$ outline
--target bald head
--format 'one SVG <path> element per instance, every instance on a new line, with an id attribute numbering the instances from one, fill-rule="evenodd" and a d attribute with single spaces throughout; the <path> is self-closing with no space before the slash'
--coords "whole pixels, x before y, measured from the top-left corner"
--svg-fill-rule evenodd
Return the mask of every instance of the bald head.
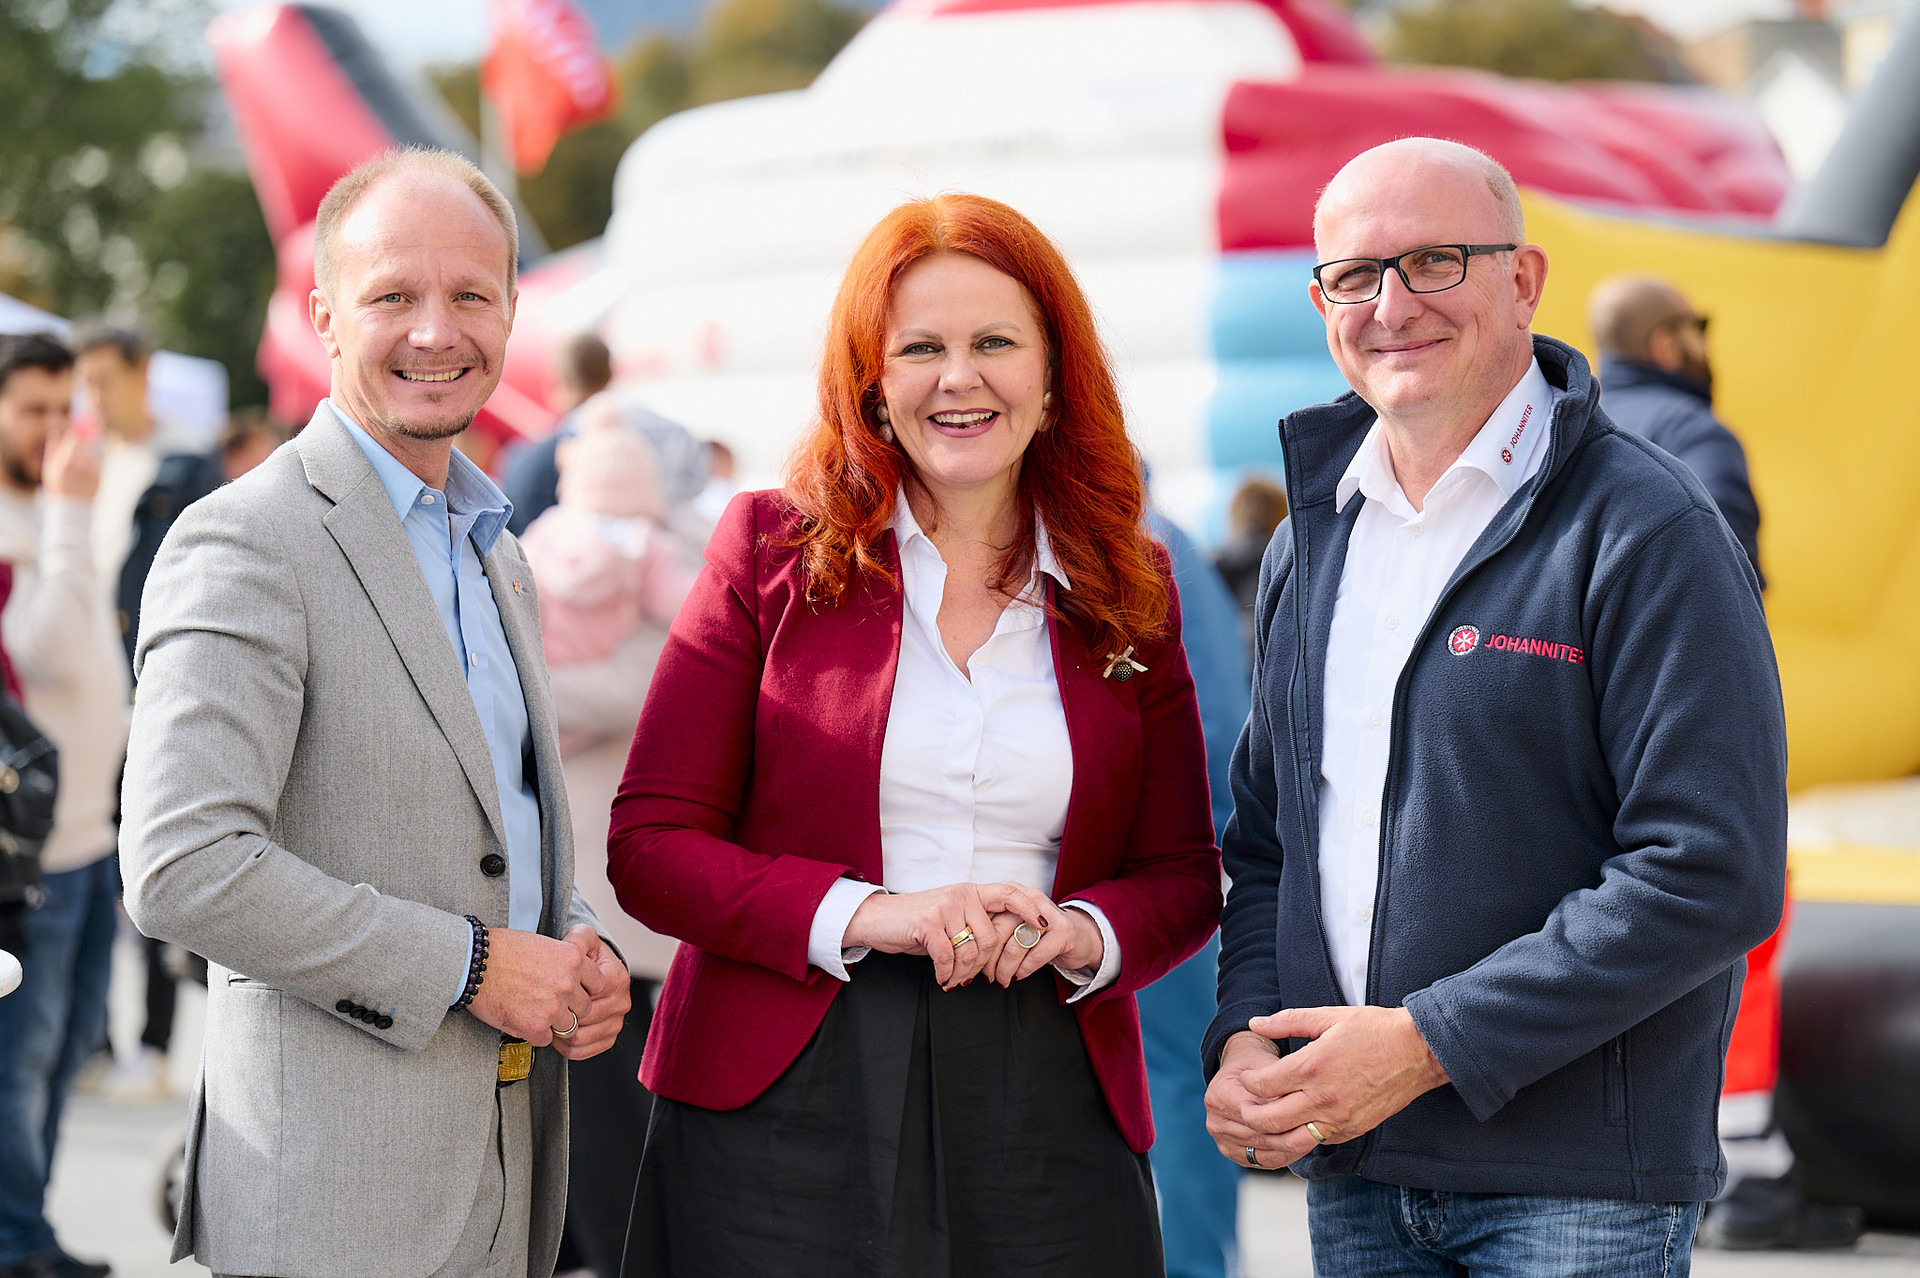
<path id="1" fill-rule="evenodd" d="M 314 250 L 316 283 L 322 291 L 330 293 L 335 285 L 343 226 L 369 193 L 379 186 L 397 180 L 414 190 L 462 186 L 497 225 L 505 241 L 506 277 L 510 288 L 516 282 L 519 245 L 517 219 L 510 204 L 490 179 L 462 155 L 438 148 L 411 147 L 389 151 L 356 167 L 330 187 L 316 214 Z"/>
<path id="2" fill-rule="evenodd" d="M 1396 140 L 1369 149 L 1348 162 L 1323 189 L 1314 209 L 1315 246 L 1322 260 L 1328 260 L 1325 230 L 1329 219 L 1388 202 L 1455 207 L 1462 216 L 1475 218 L 1497 242 L 1525 243 L 1524 220 L 1516 185 L 1508 170 L 1482 151 L 1460 143 L 1437 138 L 1417 137 Z"/>
<path id="3" fill-rule="evenodd" d="M 1546 254 L 1525 242 L 1519 203 L 1510 176 L 1485 154 L 1460 144 L 1432 138 L 1408 138 L 1375 147 L 1354 158 L 1328 183 L 1316 207 L 1314 232 L 1319 263 L 1308 291 L 1327 326 L 1329 348 L 1349 385 L 1378 413 L 1395 453 L 1395 468 L 1411 467 L 1400 479 L 1412 499 L 1424 466 L 1407 460 L 1416 453 L 1445 468 L 1525 373 L 1534 359 L 1530 327 L 1547 273 Z M 1330 297 L 1320 282 L 1320 269 L 1350 259 L 1392 262 L 1394 268 L 1367 276 L 1379 282 L 1374 296 Z M 1464 245 L 1470 253 L 1415 255 L 1415 250 Z"/>
<path id="4" fill-rule="evenodd" d="M 1695 316 L 1689 301 L 1677 288 L 1662 279 L 1646 276 L 1616 276 L 1602 282 L 1591 294 L 1588 311 L 1589 325 L 1600 348 L 1605 352 L 1643 361 L 1648 357 L 1651 338 L 1658 330 Z"/>

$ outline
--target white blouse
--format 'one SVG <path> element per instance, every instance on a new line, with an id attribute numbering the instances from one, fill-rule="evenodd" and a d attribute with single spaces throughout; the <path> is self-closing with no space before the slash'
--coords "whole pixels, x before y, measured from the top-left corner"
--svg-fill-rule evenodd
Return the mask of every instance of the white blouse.
<path id="1" fill-rule="evenodd" d="M 1073 760 L 1041 596 L 1040 572 L 1052 575 L 1063 589 L 1070 584 L 1053 556 L 1044 527 L 1036 527 L 1036 565 L 1026 590 L 1003 610 L 991 636 L 969 657 L 966 675 L 957 668 L 940 639 L 937 621 L 947 569 L 935 545 L 920 528 L 901 492 L 892 523 L 900 556 L 905 602 L 900 653 L 881 757 L 879 800 L 884 890 L 905 894 L 962 882 L 993 883 L 1015 881 L 1051 895 L 1073 778 Z M 849 979 L 845 965 L 866 957 L 867 947 L 843 947 L 846 928 L 862 900 L 883 887 L 842 877 L 820 902 L 810 934 L 809 962 L 839 979 Z M 1076 999 L 1110 983 L 1119 971 L 1118 944 L 1099 907 L 1079 901 L 1064 903 L 1091 916 L 1101 931 L 1105 951 L 1098 972 L 1061 970 L 1070 981 L 1083 986 Z"/>
<path id="2" fill-rule="evenodd" d="M 1343 511 L 1357 494 L 1365 499 L 1352 529 L 1334 604 L 1323 678 L 1323 761 L 1319 789 L 1319 871 L 1323 920 L 1337 980 L 1350 1005 L 1365 1004 L 1379 871 L 1380 820 L 1389 765 L 1394 695 L 1413 645 L 1458 565 L 1512 495 L 1541 468 L 1548 456 L 1549 422 L 1558 394 L 1535 361 L 1478 433 L 1430 489 L 1419 512 L 1415 512 L 1396 479 L 1382 426 L 1376 421 L 1336 488 L 1336 511 Z M 1445 634 L 1427 642 L 1452 642 Z"/>

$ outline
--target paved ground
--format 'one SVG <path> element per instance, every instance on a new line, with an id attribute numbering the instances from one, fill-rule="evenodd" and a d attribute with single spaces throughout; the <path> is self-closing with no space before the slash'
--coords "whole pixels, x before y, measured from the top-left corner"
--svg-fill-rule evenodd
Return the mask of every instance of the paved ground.
<path id="1" fill-rule="evenodd" d="M 109 1260 L 122 1278 L 198 1278 L 207 1271 L 190 1262 L 170 1266 L 156 1205 L 161 1160 L 178 1137 L 185 1115 L 184 1102 L 139 1106 L 118 1106 L 83 1097 L 70 1105 L 49 1210 L 69 1249 L 83 1256 Z M 1702 1278 L 1920 1278 L 1920 1235 L 1870 1234 L 1854 1252 L 1777 1254 L 1697 1253 L 1693 1273 Z M 1241 1210 L 1245 1278 L 1311 1278 L 1306 1238 L 1304 1183 L 1289 1175 L 1244 1177 Z M 139 1019 L 137 985 L 118 978 L 129 955 L 116 955 L 115 1043 L 130 1043 L 137 1038 Z M 204 997 L 194 990 L 181 1006 L 176 1072 L 184 1060 L 188 1073 L 199 1041 Z M 183 1089 L 191 1079 L 176 1079 Z"/>

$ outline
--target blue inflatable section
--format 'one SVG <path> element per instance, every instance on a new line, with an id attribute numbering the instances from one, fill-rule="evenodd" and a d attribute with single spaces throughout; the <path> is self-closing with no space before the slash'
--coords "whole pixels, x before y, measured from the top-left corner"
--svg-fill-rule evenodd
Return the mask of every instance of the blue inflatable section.
<path id="1" fill-rule="evenodd" d="M 1307 294 L 1314 254 L 1307 250 L 1236 252 L 1222 255 L 1212 315 L 1212 344 L 1219 380 L 1208 414 L 1208 442 L 1210 461 L 1220 479 L 1222 501 L 1249 467 L 1277 473 L 1282 469 L 1276 424 L 1288 411 L 1337 397 L 1348 389 L 1327 349 L 1324 325 Z"/>

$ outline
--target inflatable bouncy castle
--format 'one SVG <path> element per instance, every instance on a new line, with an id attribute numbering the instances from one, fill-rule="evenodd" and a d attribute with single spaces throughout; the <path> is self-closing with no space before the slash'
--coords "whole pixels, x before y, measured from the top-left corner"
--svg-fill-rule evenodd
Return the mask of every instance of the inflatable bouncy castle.
<path id="1" fill-rule="evenodd" d="M 1755 116 L 1711 93 L 1644 85 L 1552 86 L 1463 71 L 1382 68 L 1343 15 L 1324 0 L 900 0 L 874 18 L 808 89 L 697 108 L 658 124 L 635 144 L 619 170 L 606 262 L 619 300 L 603 324 L 622 380 L 656 408 L 740 450 L 748 468 L 770 479 L 812 406 L 812 370 L 834 286 L 858 237 L 902 197 L 957 188 L 1007 200 L 1056 237 L 1081 276 L 1118 360 L 1133 429 L 1171 514 L 1205 526 L 1220 492 L 1244 466 L 1278 467 L 1274 423 L 1282 412 L 1344 390 L 1304 288 L 1318 188 L 1358 150 L 1407 133 L 1441 133 L 1483 147 L 1506 163 L 1522 184 L 1602 207 L 1764 223 L 1788 188 L 1781 157 Z"/>

